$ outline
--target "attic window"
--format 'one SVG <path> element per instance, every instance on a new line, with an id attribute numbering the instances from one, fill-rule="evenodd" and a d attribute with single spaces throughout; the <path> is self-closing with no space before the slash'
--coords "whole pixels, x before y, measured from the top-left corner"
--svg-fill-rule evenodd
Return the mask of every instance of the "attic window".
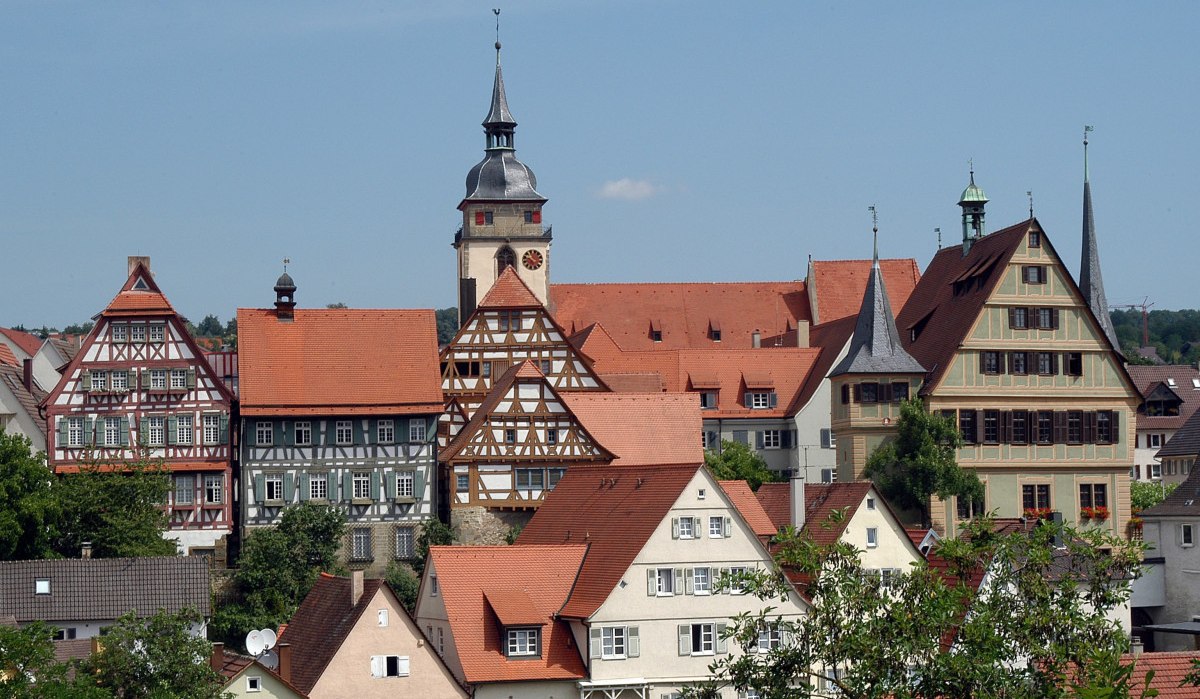
<path id="1" fill-rule="evenodd" d="M 720 342 L 722 339 L 722 335 L 721 326 L 718 320 L 714 319 L 710 319 L 709 326 L 709 337 L 714 342 Z"/>
<path id="2" fill-rule="evenodd" d="M 1028 241 L 1027 246 L 1031 248 L 1037 248 L 1041 247 L 1040 233 L 1039 231 L 1031 230 L 1028 234 Z"/>
<path id="3" fill-rule="evenodd" d="M 1192 384 L 1194 389 L 1200 389 L 1200 378 L 1193 378 L 1192 380 Z"/>
<path id="4" fill-rule="evenodd" d="M 132 288 L 134 290 L 145 291 L 149 290 L 149 286 L 143 277 L 139 277 L 135 282 Z"/>
<path id="5" fill-rule="evenodd" d="M 655 342 L 662 342 L 663 338 L 662 328 L 662 324 L 660 320 L 651 320 L 650 325 L 650 339 Z"/>
<path id="6" fill-rule="evenodd" d="M 51 591 L 50 579 L 46 578 L 35 579 L 35 595 L 49 595 Z"/>

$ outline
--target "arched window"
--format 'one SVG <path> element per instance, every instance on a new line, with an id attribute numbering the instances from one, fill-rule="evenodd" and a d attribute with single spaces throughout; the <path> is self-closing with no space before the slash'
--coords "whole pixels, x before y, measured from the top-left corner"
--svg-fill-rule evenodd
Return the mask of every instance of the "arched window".
<path id="1" fill-rule="evenodd" d="M 502 274 L 505 268 L 515 266 L 516 262 L 516 256 L 514 251 L 510 247 L 506 246 L 500 249 L 496 254 L 497 268 L 497 277 Z"/>

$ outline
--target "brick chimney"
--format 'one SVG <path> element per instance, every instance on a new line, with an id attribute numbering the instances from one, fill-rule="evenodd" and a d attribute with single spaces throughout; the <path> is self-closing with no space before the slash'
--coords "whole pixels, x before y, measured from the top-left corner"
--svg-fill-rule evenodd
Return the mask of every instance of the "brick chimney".
<path id="1" fill-rule="evenodd" d="M 359 602 L 363 594 L 364 588 L 364 574 L 362 570 L 356 570 L 351 572 L 350 581 L 351 579 L 351 607 L 356 606 Z"/>
<path id="2" fill-rule="evenodd" d="M 148 256 L 128 256 L 127 261 L 127 276 L 132 274 L 139 263 L 144 266 L 148 270 L 150 270 L 150 262 L 151 258 Z"/>
<path id="3" fill-rule="evenodd" d="M 276 649 L 278 656 L 278 666 L 277 671 L 280 677 L 289 683 L 292 681 L 291 676 L 291 657 L 292 649 L 290 643 L 279 643 Z"/>
<path id="4" fill-rule="evenodd" d="M 224 665 L 224 646 L 222 642 L 214 642 L 212 645 L 212 649 L 210 657 L 210 666 L 215 673 L 220 673 Z"/>
<path id="5" fill-rule="evenodd" d="M 23 359 L 23 384 L 26 391 L 32 393 L 33 382 L 32 359 L 30 358 Z"/>

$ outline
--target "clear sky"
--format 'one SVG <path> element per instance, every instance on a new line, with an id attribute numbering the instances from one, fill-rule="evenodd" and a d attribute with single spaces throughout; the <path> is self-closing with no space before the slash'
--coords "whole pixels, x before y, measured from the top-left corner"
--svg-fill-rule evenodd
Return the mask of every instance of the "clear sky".
<path id="1" fill-rule="evenodd" d="M 948 245 L 961 240 L 958 200 L 974 159 L 977 182 L 989 195 L 988 224 L 992 231 L 1025 219 L 1032 189 L 1036 214 L 1069 266 L 1077 275 L 1081 227 L 1082 126 L 1092 123 L 1091 180 L 1109 303 L 1153 302 L 1156 308 L 1196 308 L 1197 132 L 1200 3 L 1058 2 L 727 2 L 620 0 L 600 3 L 506 0 L 501 18 L 504 72 L 516 129 L 517 156 L 536 172 L 554 231 L 553 282 L 778 280 L 803 278 L 807 260 L 870 257 L 870 205 L 878 206 L 881 255 L 915 258 L 923 269 L 935 251 L 937 226 Z M 196 322 L 210 312 L 227 321 L 238 307 L 269 307 L 283 257 L 290 257 L 300 306 L 444 307 L 456 304 L 452 242 L 467 171 L 481 158 L 494 63 L 494 2 L 54 2 L 7 0 L 0 10 L 0 325 L 64 325 L 85 320 L 104 308 L 124 280 L 127 254 L 151 255 L 157 279 L 178 310 Z"/>

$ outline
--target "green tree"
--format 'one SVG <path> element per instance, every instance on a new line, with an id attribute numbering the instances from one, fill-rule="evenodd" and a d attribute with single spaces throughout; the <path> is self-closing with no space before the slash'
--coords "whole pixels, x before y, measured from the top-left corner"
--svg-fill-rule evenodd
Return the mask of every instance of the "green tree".
<path id="1" fill-rule="evenodd" d="M 439 545 L 450 545 L 454 543 L 454 534 L 450 527 L 439 520 L 431 519 L 423 524 L 421 532 L 417 538 L 415 548 L 415 555 L 412 566 L 418 576 L 422 575 L 428 556 L 430 546 Z"/>
<path id="2" fill-rule="evenodd" d="M 456 307 L 435 310 L 439 346 L 445 345 L 451 342 L 459 329 L 458 316 L 458 311 Z"/>
<path id="3" fill-rule="evenodd" d="M 404 607 L 410 614 L 415 613 L 415 608 L 420 582 L 419 578 L 410 567 L 394 560 L 389 565 L 385 572 L 385 579 L 387 583 L 396 594 Z"/>
<path id="4" fill-rule="evenodd" d="M 752 490 L 757 490 L 762 483 L 775 480 L 775 476 L 768 468 L 765 461 L 746 444 L 738 441 L 722 440 L 720 453 L 705 450 L 705 463 L 717 480 L 745 480 Z"/>
<path id="5" fill-rule="evenodd" d="M 223 328 L 217 316 L 211 314 L 205 316 L 196 328 L 198 335 L 208 337 L 217 337 L 222 335 Z"/>
<path id="6" fill-rule="evenodd" d="M 963 438 L 950 418 L 930 414 L 918 397 L 913 397 L 902 404 L 895 439 L 888 441 L 875 450 L 868 458 L 864 476 L 875 482 L 883 496 L 900 510 L 919 510 L 922 526 L 930 527 L 930 498 L 935 495 L 943 499 L 955 496 L 977 500 L 982 499 L 984 491 L 982 483 L 974 472 L 958 467 L 955 451 L 963 445 Z"/>
<path id="7" fill-rule="evenodd" d="M 62 510 L 62 518 L 54 548 L 58 554 L 70 558 L 79 557 L 83 542 L 91 542 L 95 558 L 174 555 L 177 551 L 175 543 L 162 538 L 168 526 L 167 514 L 162 508 L 170 488 L 167 472 L 157 463 L 139 461 L 133 463 L 109 465 L 91 464 L 83 466 L 78 473 L 61 475 L 55 487 Z"/>
<path id="8" fill-rule="evenodd" d="M 1167 484 L 1161 481 L 1133 481 L 1130 488 L 1131 500 L 1131 509 L 1135 514 L 1159 504 L 1176 489 L 1179 483 Z"/>
<path id="9" fill-rule="evenodd" d="M 65 327 L 62 331 L 63 334 L 72 335 L 85 335 L 90 332 L 94 326 L 94 322 L 88 321 L 81 324 L 72 324 Z"/>
<path id="10" fill-rule="evenodd" d="M 39 621 L 24 627 L 0 626 L 0 668 L 7 674 L 0 684 L 0 699 L 109 699 L 114 695 L 102 688 L 91 686 L 90 677 L 80 677 L 70 680 L 71 663 L 57 661 L 54 654 L 53 629 Z"/>
<path id="11" fill-rule="evenodd" d="M 803 575 L 799 590 L 812 608 L 799 618 L 784 618 L 771 607 L 734 617 L 728 629 L 729 642 L 747 650 L 757 647 L 762 630 L 778 627 L 782 642 L 768 651 L 726 655 L 711 665 L 714 679 L 693 689 L 694 697 L 712 693 L 727 685 L 739 691 L 756 690 L 761 698 L 837 696 L 855 698 L 1002 697 L 1012 699 L 1115 696 L 1103 692 L 1121 684 L 1135 691 L 1127 672 L 1123 681 L 1120 656 L 1129 643 L 1109 613 L 1129 600 L 1129 583 L 1140 567 L 1141 546 L 1096 530 L 1078 531 L 1054 523 L 1006 535 L 992 533 L 992 522 L 984 518 L 968 524 L 969 535 L 942 543 L 936 552 L 949 566 L 941 573 L 922 563 L 886 582 L 862 567 L 858 550 L 843 541 L 817 545 L 809 532 L 784 531 L 778 539 L 778 563 Z M 778 571 L 744 575 L 744 587 L 765 601 L 779 599 L 791 585 Z M 976 587 L 985 569 L 988 582 Z"/>
<path id="12" fill-rule="evenodd" d="M 326 305 L 326 309 L 347 309 L 348 305 L 343 302 L 336 302 L 334 303 L 330 303 Z"/>
<path id="13" fill-rule="evenodd" d="M 46 558 L 53 554 L 52 545 L 57 533 L 62 511 L 54 489 L 54 478 L 45 461 L 45 455 L 40 452 L 33 454 L 30 440 L 20 434 L 7 434 L 0 426 L 0 560 L 25 560 Z"/>
<path id="14" fill-rule="evenodd" d="M 189 611 L 173 614 L 161 610 L 152 616 L 140 619 L 132 611 L 118 619 L 105 635 L 101 652 L 95 653 L 81 665 L 81 671 L 99 687 L 107 689 L 123 699 L 157 699 L 169 697 L 184 699 L 218 699 L 229 696 L 222 691 L 223 678 L 209 666 L 211 647 L 207 639 L 190 634 L 190 626 L 199 621 L 199 616 Z"/>

